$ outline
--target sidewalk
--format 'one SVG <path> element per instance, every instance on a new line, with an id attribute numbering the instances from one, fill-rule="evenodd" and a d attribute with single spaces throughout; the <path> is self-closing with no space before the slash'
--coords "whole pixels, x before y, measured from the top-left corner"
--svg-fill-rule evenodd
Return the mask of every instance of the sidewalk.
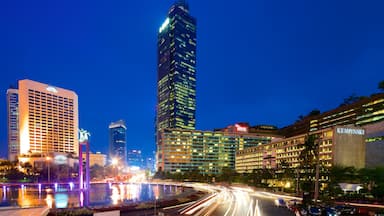
<path id="1" fill-rule="evenodd" d="M 15 216 L 45 216 L 48 214 L 49 210 L 49 208 L 47 207 L 27 208 L 8 207 L 2 207 L 4 208 L 0 208 L 0 215 Z"/>

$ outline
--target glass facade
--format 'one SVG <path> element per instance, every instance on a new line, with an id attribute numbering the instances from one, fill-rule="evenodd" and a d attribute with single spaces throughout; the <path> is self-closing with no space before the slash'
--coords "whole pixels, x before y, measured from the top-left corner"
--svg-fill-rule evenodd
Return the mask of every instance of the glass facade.
<path id="1" fill-rule="evenodd" d="M 167 18 L 159 29 L 158 38 L 158 68 L 157 93 L 156 128 L 157 132 L 165 128 L 195 129 L 196 93 L 196 19 L 189 15 L 188 6 L 185 2 L 181 1 L 174 4 L 170 9 Z"/>
<path id="2" fill-rule="evenodd" d="M 133 166 L 141 168 L 143 168 L 144 163 L 141 152 L 140 150 L 129 150 L 127 153 L 127 160 L 128 166 Z"/>
<path id="3" fill-rule="evenodd" d="M 127 161 L 127 156 L 126 135 L 126 126 L 124 121 L 120 120 L 121 121 L 114 122 L 109 125 L 109 135 L 110 159 L 117 159 L 120 166 L 121 165 L 125 165 Z"/>
<path id="4" fill-rule="evenodd" d="M 252 147 L 257 146 L 271 142 L 273 137 L 253 134 L 249 133 L 231 133 L 219 131 L 203 131 L 189 130 L 165 129 L 160 133 L 161 139 L 158 151 L 163 156 L 157 160 L 157 166 L 158 170 L 174 173 L 179 172 L 186 172 L 196 170 L 203 174 L 219 174 L 225 167 L 233 169 L 235 168 L 235 155 L 236 151 L 245 147 Z"/>

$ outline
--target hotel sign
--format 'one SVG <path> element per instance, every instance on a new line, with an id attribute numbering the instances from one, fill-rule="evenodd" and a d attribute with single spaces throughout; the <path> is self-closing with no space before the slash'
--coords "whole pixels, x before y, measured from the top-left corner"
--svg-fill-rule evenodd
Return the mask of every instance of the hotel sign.
<path id="1" fill-rule="evenodd" d="M 248 127 L 239 125 L 240 124 L 235 124 L 235 125 L 237 132 L 248 132 Z"/>
<path id="2" fill-rule="evenodd" d="M 362 129 L 346 128 L 336 128 L 336 132 L 339 134 L 344 134 L 359 135 L 364 135 L 365 133 L 366 132 Z"/>
<path id="3" fill-rule="evenodd" d="M 49 86 L 45 89 L 48 91 L 53 93 L 57 93 L 58 92 L 56 88 L 52 86 Z"/>

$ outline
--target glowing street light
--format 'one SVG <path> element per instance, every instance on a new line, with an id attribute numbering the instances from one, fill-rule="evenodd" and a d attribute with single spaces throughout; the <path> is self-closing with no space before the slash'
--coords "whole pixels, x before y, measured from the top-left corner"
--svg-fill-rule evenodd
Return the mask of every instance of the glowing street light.
<path id="1" fill-rule="evenodd" d="M 118 159 L 117 158 L 113 158 L 112 161 L 112 165 L 115 166 L 118 164 Z"/>

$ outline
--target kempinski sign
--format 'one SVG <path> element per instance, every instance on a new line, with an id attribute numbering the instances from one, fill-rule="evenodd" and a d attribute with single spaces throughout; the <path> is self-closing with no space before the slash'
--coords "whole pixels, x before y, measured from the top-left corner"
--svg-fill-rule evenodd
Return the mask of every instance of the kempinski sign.
<path id="1" fill-rule="evenodd" d="M 364 135 L 365 133 L 366 132 L 362 129 L 345 128 L 336 128 L 336 132 L 339 134 L 345 134 L 360 135 Z"/>

